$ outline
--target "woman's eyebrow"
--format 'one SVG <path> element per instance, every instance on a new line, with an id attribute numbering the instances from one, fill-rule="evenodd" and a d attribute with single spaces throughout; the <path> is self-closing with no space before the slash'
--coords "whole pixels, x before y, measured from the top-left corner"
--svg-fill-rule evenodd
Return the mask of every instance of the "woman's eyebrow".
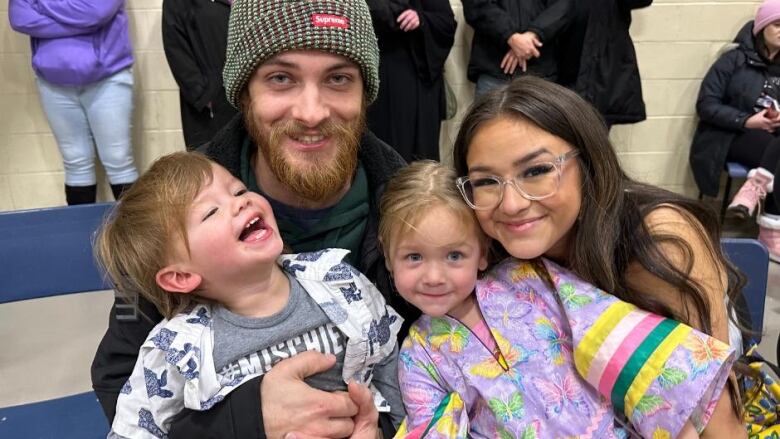
<path id="1" fill-rule="evenodd" d="M 541 155 L 545 153 L 551 154 L 550 150 L 543 146 L 536 150 L 529 153 L 512 162 L 512 167 L 517 167 L 531 161 Z M 482 165 L 476 165 L 472 167 L 469 167 L 469 172 L 489 172 L 490 170 L 488 166 Z"/>

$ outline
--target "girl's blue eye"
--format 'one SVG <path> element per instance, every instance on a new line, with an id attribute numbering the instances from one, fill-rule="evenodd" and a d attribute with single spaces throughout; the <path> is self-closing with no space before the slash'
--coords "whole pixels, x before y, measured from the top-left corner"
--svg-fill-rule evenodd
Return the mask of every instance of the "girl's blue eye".
<path id="1" fill-rule="evenodd" d="M 449 253 L 448 252 L 447 258 L 448 260 L 453 262 L 460 261 L 463 257 L 464 256 L 462 252 L 458 251 L 453 251 Z"/>
<path id="2" fill-rule="evenodd" d="M 412 262 L 419 262 L 421 259 L 422 261 L 422 256 L 420 254 L 416 253 L 414 253 L 407 255 L 405 258 Z"/>

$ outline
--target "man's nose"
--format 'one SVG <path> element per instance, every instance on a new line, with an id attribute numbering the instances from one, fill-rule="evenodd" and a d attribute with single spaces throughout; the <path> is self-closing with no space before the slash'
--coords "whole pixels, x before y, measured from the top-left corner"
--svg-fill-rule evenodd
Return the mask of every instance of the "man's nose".
<path id="1" fill-rule="evenodd" d="M 307 127 L 316 127 L 330 116 L 330 107 L 319 87 L 314 84 L 305 84 L 301 92 L 295 98 L 292 109 L 292 117 Z"/>

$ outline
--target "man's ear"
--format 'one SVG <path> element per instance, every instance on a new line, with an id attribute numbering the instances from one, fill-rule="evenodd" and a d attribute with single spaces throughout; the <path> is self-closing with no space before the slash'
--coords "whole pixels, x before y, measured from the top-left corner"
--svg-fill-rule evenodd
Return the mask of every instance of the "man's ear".
<path id="1" fill-rule="evenodd" d="M 198 274 L 187 271 L 179 264 L 171 264 L 160 269 L 156 274 L 155 279 L 157 284 L 163 289 L 170 292 L 183 293 L 190 293 L 200 286 L 203 278 Z"/>

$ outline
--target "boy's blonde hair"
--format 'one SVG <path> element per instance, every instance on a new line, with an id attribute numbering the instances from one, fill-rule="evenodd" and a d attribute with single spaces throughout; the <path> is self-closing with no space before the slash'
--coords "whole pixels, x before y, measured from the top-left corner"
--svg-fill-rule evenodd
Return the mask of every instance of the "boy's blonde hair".
<path id="1" fill-rule="evenodd" d="M 201 188 L 213 178 L 213 162 L 200 153 L 177 152 L 159 158 L 123 195 L 101 227 L 94 246 L 94 251 L 99 264 L 103 267 L 119 292 L 128 296 L 139 293 L 153 303 L 164 317 L 170 318 L 185 309 L 195 299 L 193 295 L 167 292 L 158 285 L 155 278 L 158 271 L 170 263 L 177 246 L 182 244 L 189 254 L 186 226 L 187 213 Z"/>
<path id="2" fill-rule="evenodd" d="M 415 230 L 420 219 L 434 207 L 445 207 L 457 216 L 465 230 L 474 230 L 483 249 L 487 249 L 488 239 L 481 229 L 473 211 L 464 201 L 456 186 L 456 175 L 453 169 L 435 161 L 429 160 L 423 160 L 414 162 L 398 171 L 387 185 L 381 200 L 380 208 L 379 239 L 388 264 L 391 259 L 390 252 L 393 246 L 393 240 L 400 235 Z"/>

